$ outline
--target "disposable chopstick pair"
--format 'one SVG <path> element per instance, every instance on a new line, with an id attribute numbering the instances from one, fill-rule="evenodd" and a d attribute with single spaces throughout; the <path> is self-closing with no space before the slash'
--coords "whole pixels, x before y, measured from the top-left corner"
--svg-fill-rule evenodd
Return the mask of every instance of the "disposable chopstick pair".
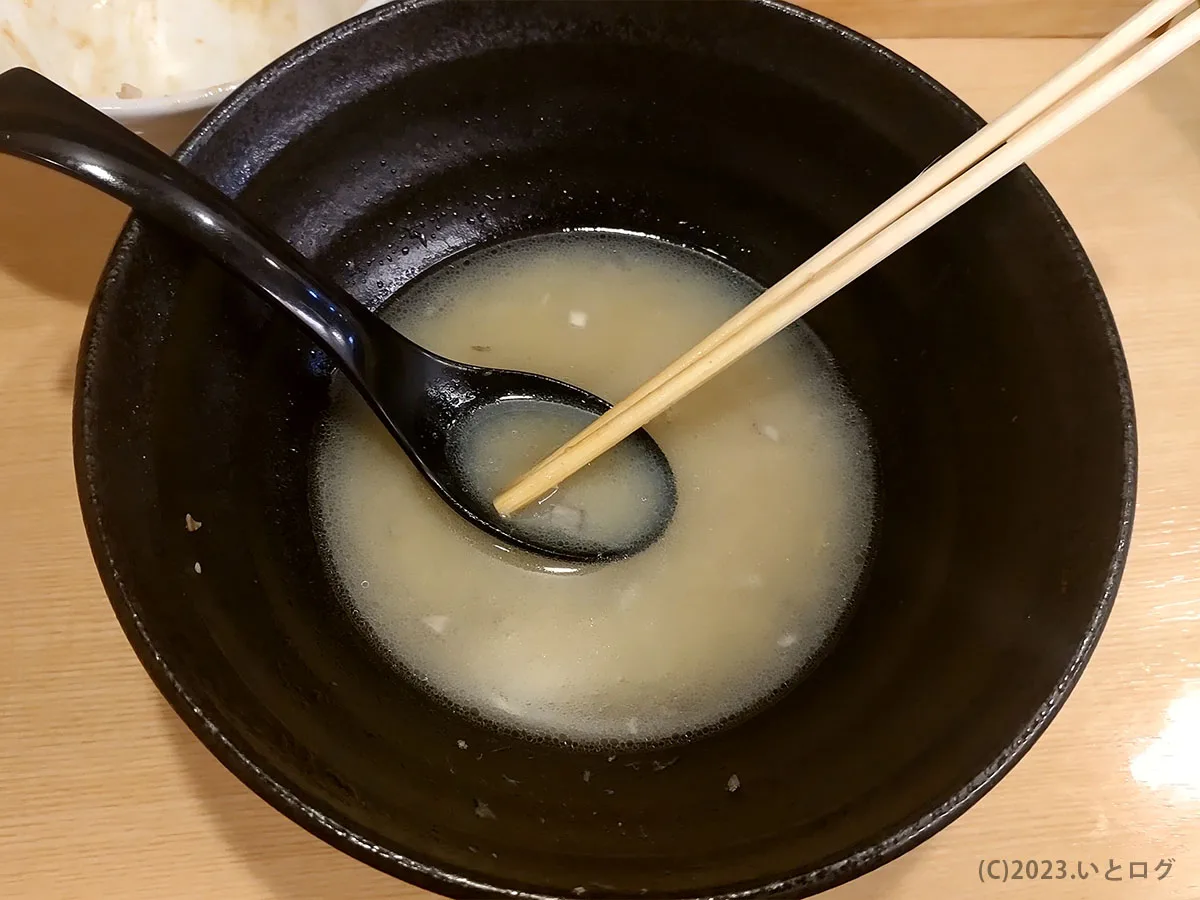
<path id="1" fill-rule="evenodd" d="M 540 498 L 576 472 L 920 234 L 1200 40 L 1200 12 L 1192 13 L 1130 56 L 1136 45 L 1191 4 L 1191 0 L 1153 0 L 1075 61 L 919 175 L 916 179 L 783 279 L 537 465 L 497 497 L 494 504 L 501 515 L 509 515 Z M 1128 55 L 1104 75 L 1096 75 Z"/>

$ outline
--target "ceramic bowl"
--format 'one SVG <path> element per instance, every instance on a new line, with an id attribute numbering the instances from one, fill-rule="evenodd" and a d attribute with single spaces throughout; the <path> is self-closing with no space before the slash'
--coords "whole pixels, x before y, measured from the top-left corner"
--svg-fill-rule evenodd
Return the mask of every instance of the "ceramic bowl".
<path id="1" fill-rule="evenodd" d="M 869 421 L 877 452 L 879 513 L 869 562 L 846 622 L 820 663 L 778 700 L 726 729 L 677 745 L 590 751 L 499 732 L 448 708 L 386 655 L 347 608 L 321 556 L 308 497 L 314 429 L 330 399 L 331 364 L 293 325 L 171 234 L 135 219 L 120 237 L 89 316 L 78 371 L 74 442 L 83 514 L 102 580 L 131 643 L 161 692 L 212 752 L 265 800 L 322 839 L 380 870 L 448 895 L 467 897 L 744 898 L 811 895 L 886 863 L 951 822 L 1009 772 L 1065 702 L 1102 632 L 1124 563 L 1134 503 L 1135 443 L 1130 387 L 1114 323 L 1091 265 L 1058 207 L 1027 169 L 1016 172 L 808 315 Z M 453 257 L 506 238 L 587 226 L 635 230 L 718 256 L 763 284 L 773 283 L 979 127 L 980 119 L 943 87 L 889 51 L 820 17 L 774 2 L 425 2 L 394 4 L 337 27 L 258 73 L 208 117 L 180 151 L 184 162 L 289 239 L 323 271 L 366 304 L 403 303 L 406 283 Z"/>
<path id="2" fill-rule="evenodd" d="M 0 0 L 0 70 L 20 65 L 36 69 L 130 127 L 143 128 L 165 118 L 189 116 L 196 120 L 250 75 L 281 54 L 357 12 L 380 5 L 384 0 L 263 0 L 233 3 L 228 0 L 36 0 Z"/>

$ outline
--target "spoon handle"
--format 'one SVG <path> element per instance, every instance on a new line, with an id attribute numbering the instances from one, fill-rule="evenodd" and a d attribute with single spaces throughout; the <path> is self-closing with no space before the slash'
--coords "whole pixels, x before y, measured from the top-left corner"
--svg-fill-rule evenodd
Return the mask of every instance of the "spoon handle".
<path id="1" fill-rule="evenodd" d="M 284 240 L 248 219 L 228 197 L 170 157 L 92 106 L 32 70 L 19 68 L 0 74 L 0 151 L 52 168 L 99 189 L 199 246 L 217 262 L 243 279 L 261 295 L 292 313 L 322 346 L 333 354 L 351 377 L 370 378 L 375 362 L 372 348 L 382 324 L 347 293 L 314 277 L 306 260 Z M 407 341 L 389 328 L 389 337 Z"/>

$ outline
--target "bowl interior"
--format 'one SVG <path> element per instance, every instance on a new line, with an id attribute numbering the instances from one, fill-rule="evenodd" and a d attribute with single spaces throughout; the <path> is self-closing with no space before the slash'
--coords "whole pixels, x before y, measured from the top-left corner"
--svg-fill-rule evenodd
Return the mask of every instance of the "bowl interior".
<path id="1" fill-rule="evenodd" d="M 88 324 L 80 370 L 76 455 L 88 529 L 114 607 L 152 676 L 192 727 L 251 786 L 314 832 L 371 864 L 444 892 L 469 896 L 504 890 L 551 896 L 698 896 L 757 889 L 816 891 L 879 864 L 954 817 L 1015 760 L 1065 697 L 1096 639 L 1116 587 L 1133 500 L 1133 436 L 1126 375 L 1104 298 L 1071 232 L 1035 180 L 1022 169 L 817 309 L 806 319 L 831 349 L 871 424 L 880 466 L 880 518 L 854 611 L 825 660 L 778 703 L 736 726 L 693 743 L 636 752 L 588 752 L 489 731 L 450 712 L 400 675 L 346 612 L 320 559 L 308 505 L 308 460 L 314 425 L 327 403 L 331 367 L 294 326 L 170 235 L 136 221 L 122 238 Z M 202 127 L 183 152 L 190 164 L 283 234 L 354 295 L 376 306 L 437 262 L 478 244 L 539 231 L 596 226 L 636 230 L 717 254 L 765 285 L 779 278 L 972 131 L 978 120 L 938 86 L 879 48 L 820 19 L 773 4 L 597 3 L 425 3 L 387 9 L 330 33 L 255 79 Z M 182 527 L 188 512 L 204 523 L 196 534 Z"/>

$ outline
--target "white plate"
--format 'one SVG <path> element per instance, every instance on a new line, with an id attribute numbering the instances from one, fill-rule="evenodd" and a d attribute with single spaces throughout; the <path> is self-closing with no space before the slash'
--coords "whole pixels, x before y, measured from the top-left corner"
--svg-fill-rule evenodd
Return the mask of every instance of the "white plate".
<path id="1" fill-rule="evenodd" d="M 300 43 L 360 11 L 380 5 L 387 0 L 185 0 L 0 0 L 0 71 L 21 64 L 42 73 L 124 123 L 142 127 L 167 118 L 203 114 L 250 75 Z"/>

